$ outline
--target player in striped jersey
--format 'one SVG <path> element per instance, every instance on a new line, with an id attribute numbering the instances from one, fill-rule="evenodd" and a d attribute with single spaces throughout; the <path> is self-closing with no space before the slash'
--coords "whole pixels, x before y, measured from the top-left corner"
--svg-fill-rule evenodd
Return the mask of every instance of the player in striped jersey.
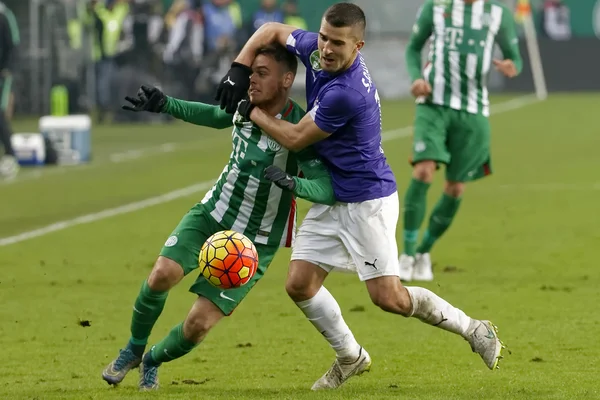
<path id="1" fill-rule="evenodd" d="M 197 346 L 211 328 L 223 317 L 230 314 L 263 275 L 280 247 L 291 247 L 295 232 L 296 210 L 294 195 L 316 203 L 333 204 L 335 199 L 329 173 L 311 148 L 292 153 L 265 134 L 239 111 L 233 117 L 215 106 L 179 100 L 165 96 L 159 89 L 143 86 L 138 94 L 138 99 L 127 98 L 135 107 L 125 106 L 127 110 L 140 111 L 164 112 L 191 123 L 220 129 L 232 126 L 233 150 L 228 163 L 212 189 L 183 218 L 167 240 L 149 277 L 143 284 L 133 309 L 130 340 L 127 345 L 103 372 L 103 378 L 110 384 L 119 384 L 130 369 L 140 365 L 140 389 L 158 389 L 158 368 L 161 364 L 183 356 Z M 169 290 L 187 274 L 198 268 L 199 250 L 208 237 L 216 232 L 230 229 L 243 233 L 255 243 L 259 256 L 259 267 L 253 279 L 242 287 L 222 291 L 214 287 L 200 275 L 189 291 L 199 295 L 185 321 L 173 328 L 167 336 L 143 355 L 151 330 L 162 310 Z M 306 114 L 288 95 L 296 74 L 298 60 L 282 46 L 267 46 L 258 50 L 251 70 L 249 97 L 250 102 L 276 117 L 296 124 Z M 305 178 L 297 178 L 300 169 Z"/>
<path id="2" fill-rule="evenodd" d="M 505 76 L 511 78 L 520 73 L 522 65 L 514 19 L 509 8 L 497 0 L 426 0 L 419 13 L 406 52 L 406 63 L 412 82 L 411 92 L 417 98 L 412 159 L 413 168 L 412 179 L 405 193 L 404 222 L 404 251 L 399 260 L 402 280 L 433 280 L 430 252 L 434 244 L 449 227 L 459 207 L 466 183 L 491 174 L 489 110 L 487 76 L 492 65 Z M 417 247 L 417 236 L 426 212 L 426 195 L 439 163 L 446 165 L 446 181 L 443 193 L 433 210 L 421 244 Z M 421 53 L 427 39 L 431 39 L 429 57 L 425 68 L 421 69 Z M 504 60 L 492 59 L 496 42 L 502 51 Z"/>

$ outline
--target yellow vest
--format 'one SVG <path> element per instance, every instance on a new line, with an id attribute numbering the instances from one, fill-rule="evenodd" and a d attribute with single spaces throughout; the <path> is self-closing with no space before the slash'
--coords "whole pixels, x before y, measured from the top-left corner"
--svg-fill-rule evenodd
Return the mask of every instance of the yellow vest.
<path id="1" fill-rule="evenodd" d="M 95 9 L 97 16 L 102 22 L 104 28 L 103 31 L 103 36 L 104 54 L 109 57 L 114 56 L 117 51 L 117 47 L 121 34 L 124 20 L 129 12 L 129 7 L 127 3 L 123 2 L 118 2 L 111 10 L 107 9 L 102 3 L 98 3 Z M 93 36 L 94 45 L 92 58 L 95 62 L 101 59 L 101 48 L 96 33 Z"/>

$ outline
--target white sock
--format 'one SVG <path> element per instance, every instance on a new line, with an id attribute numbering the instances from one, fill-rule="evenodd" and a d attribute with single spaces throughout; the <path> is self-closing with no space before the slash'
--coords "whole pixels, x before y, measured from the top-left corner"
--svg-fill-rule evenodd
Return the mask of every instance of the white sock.
<path id="1" fill-rule="evenodd" d="M 470 317 L 466 315 L 463 311 L 453 306 L 446 301 L 427 289 L 419 287 L 406 287 L 411 297 L 413 306 L 412 312 L 410 316 L 417 318 L 426 323 L 460 335 L 466 338 L 471 321 Z"/>
<path id="2" fill-rule="evenodd" d="M 336 352 L 338 358 L 358 358 L 361 347 L 355 339 L 351 331 L 343 319 L 340 308 L 336 300 L 326 288 L 322 286 L 315 296 L 310 299 L 296 303 L 308 319 L 330 344 Z"/>

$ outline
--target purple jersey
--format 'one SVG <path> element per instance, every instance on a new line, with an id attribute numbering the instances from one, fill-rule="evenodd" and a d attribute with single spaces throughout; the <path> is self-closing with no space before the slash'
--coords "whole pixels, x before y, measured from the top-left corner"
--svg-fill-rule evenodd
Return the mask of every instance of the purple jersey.
<path id="1" fill-rule="evenodd" d="M 306 67 L 306 96 L 309 112 L 318 127 L 331 136 L 313 145 L 331 171 L 334 192 L 338 201 L 345 202 L 360 202 L 389 196 L 397 190 L 395 177 L 386 160 L 381 144 L 381 111 L 379 97 L 364 60 L 360 53 L 350 68 L 340 74 L 334 75 L 322 71 L 319 63 L 318 34 L 297 29 L 287 39 L 287 49 L 295 53 Z"/>

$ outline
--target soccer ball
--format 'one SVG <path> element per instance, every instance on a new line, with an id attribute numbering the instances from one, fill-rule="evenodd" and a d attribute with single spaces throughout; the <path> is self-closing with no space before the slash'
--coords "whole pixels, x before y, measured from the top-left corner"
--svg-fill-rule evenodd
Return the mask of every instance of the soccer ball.
<path id="1" fill-rule="evenodd" d="M 248 282 L 254 275 L 257 269 L 258 263 L 258 255 L 254 243 L 244 235 L 238 232 L 228 230 L 218 232 L 209 237 L 203 245 L 200 251 L 199 260 L 199 267 L 203 276 L 214 286 L 221 289 L 228 289 L 242 286 Z"/>

